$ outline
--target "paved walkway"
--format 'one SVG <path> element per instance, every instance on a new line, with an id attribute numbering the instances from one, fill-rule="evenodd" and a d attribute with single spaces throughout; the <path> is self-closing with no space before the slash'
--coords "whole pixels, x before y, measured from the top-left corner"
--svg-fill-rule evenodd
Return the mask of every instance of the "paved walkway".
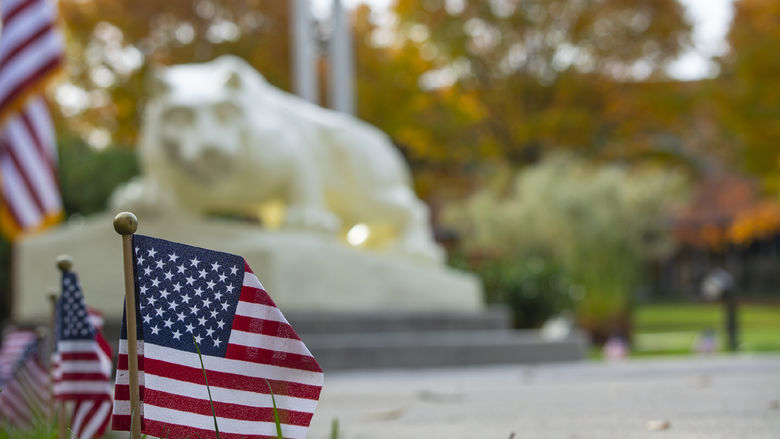
<path id="1" fill-rule="evenodd" d="M 724 439 L 729 438 L 780 439 L 780 356 L 741 356 L 629 361 L 609 364 L 592 363 L 540 366 L 509 366 L 411 371 L 335 372 L 326 375 L 325 386 L 308 439 L 328 439 L 332 419 L 340 420 L 341 439 L 508 439 L 514 433 L 514 439 L 635 439 Z"/>

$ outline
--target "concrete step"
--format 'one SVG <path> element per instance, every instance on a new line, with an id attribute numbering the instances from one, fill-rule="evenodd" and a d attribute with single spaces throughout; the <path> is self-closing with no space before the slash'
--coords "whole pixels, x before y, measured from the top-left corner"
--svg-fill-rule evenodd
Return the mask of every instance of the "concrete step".
<path id="1" fill-rule="evenodd" d="M 511 313 L 506 307 L 494 306 L 478 312 L 442 311 L 383 311 L 361 312 L 306 312 L 296 311 L 286 312 L 285 316 L 299 335 L 314 334 L 339 334 L 346 333 L 350 334 L 396 332 L 412 332 L 508 329 L 511 325 Z"/>
<path id="2" fill-rule="evenodd" d="M 498 364 L 527 364 L 582 360 L 587 356 L 588 340 L 582 333 L 575 331 L 567 337 L 555 340 L 543 338 L 539 331 L 494 329 L 483 330 L 432 331 L 324 334 L 310 334 L 301 336 L 324 370 L 391 368 L 414 368 Z"/>

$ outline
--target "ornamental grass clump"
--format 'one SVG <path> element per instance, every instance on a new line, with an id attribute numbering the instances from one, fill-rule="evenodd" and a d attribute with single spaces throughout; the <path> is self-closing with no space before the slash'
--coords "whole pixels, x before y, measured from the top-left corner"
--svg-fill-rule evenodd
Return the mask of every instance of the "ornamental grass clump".
<path id="1" fill-rule="evenodd" d="M 561 307 L 572 306 L 580 323 L 599 341 L 613 332 L 627 332 L 632 292 L 641 280 L 645 263 L 668 255 L 674 249 L 667 225 L 670 211 L 685 195 L 686 181 L 682 172 L 654 167 L 635 167 L 613 164 L 599 164 L 567 154 L 556 154 L 495 185 L 479 191 L 466 201 L 450 206 L 444 213 L 444 222 L 459 231 L 460 247 L 468 264 L 484 277 L 486 286 L 495 288 L 491 270 L 495 264 L 521 267 L 539 261 L 544 265 L 561 270 L 571 304 L 552 298 Z M 553 283 L 538 293 L 555 297 L 562 294 Z M 523 280 L 505 274 L 505 289 Z"/>

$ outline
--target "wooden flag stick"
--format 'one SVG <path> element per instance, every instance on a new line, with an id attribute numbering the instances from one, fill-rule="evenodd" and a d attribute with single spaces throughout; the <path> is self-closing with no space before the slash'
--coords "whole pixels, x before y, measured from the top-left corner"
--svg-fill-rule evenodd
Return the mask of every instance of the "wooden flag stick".
<path id="1" fill-rule="evenodd" d="M 68 425 L 66 413 L 65 401 L 58 401 L 56 404 L 58 424 L 58 439 L 67 439 L 67 433 Z M 56 258 L 57 268 L 63 273 L 71 271 L 73 266 L 73 259 L 68 255 L 61 255 Z M 50 299 L 52 302 L 52 313 L 51 320 L 53 329 L 56 320 L 57 296 L 54 294 L 50 294 Z M 51 362 L 51 350 L 49 354 L 50 367 L 50 371 L 53 370 Z M 53 396 L 53 387 L 52 389 L 52 398 Z"/>
<path id="2" fill-rule="evenodd" d="M 58 296 L 52 292 L 49 296 L 51 304 L 50 329 L 51 333 L 46 347 L 47 351 L 44 358 L 48 365 L 49 375 L 49 383 L 50 400 L 48 409 L 48 413 L 53 415 L 56 411 L 57 404 L 54 399 L 54 365 L 52 358 L 56 343 L 56 313 Z M 57 439 L 66 439 L 62 435 L 63 431 L 62 427 L 60 427 L 60 434 Z"/>
<path id="3" fill-rule="evenodd" d="M 136 311 L 133 262 L 132 235 L 137 230 L 138 222 L 137 217 L 128 211 L 117 214 L 113 222 L 115 231 L 122 236 L 124 268 L 125 301 L 128 365 L 129 391 L 131 415 L 131 439 L 140 439 L 141 433 L 141 419 L 138 374 Z"/>

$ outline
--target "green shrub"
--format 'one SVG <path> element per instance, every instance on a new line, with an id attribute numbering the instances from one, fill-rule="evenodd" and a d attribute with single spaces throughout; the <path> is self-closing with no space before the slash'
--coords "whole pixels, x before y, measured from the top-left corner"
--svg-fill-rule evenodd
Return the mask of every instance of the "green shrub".
<path id="1" fill-rule="evenodd" d="M 525 259 L 519 258 L 507 258 L 484 262 L 477 270 L 482 279 L 489 301 L 507 304 L 513 312 L 515 328 L 535 328 L 540 326 L 548 319 L 566 310 L 570 310 L 580 297 L 580 289 L 558 266 L 538 258 Z"/>

